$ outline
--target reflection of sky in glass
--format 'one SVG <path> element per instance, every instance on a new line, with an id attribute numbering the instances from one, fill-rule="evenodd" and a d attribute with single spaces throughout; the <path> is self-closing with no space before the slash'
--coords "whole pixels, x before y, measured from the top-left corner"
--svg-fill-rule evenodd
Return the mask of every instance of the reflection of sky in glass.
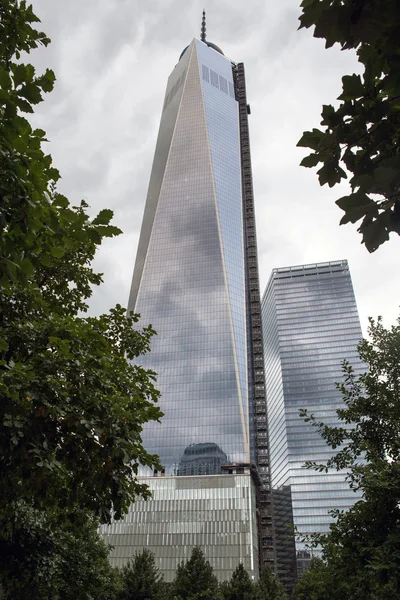
<path id="1" fill-rule="evenodd" d="M 161 121 L 159 131 L 147 197 L 133 276 L 132 284 L 130 293 L 129 304 L 130 309 L 134 309 L 144 265 L 158 201 L 166 165 L 179 107 L 179 101 L 182 94 L 189 56 L 185 56 L 179 63 L 169 78 L 164 101 L 164 116 Z M 167 108 L 169 112 L 165 112 Z"/>
<path id="2" fill-rule="evenodd" d="M 225 268 L 229 293 L 231 315 L 235 340 L 235 347 L 241 387 L 243 410 L 248 428 L 246 335 L 246 312 L 245 308 L 243 226 L 241 187 L 241 167 L 238 110 L 236 99 L 229 97 L 229 82 L 233 86 L 231 63 L 218 53 L 209 51 L 208 47 L 197 41 L 199 69 L 203 76 L 203 65 L 218 75 L 218 87 L 202 77 L 202 86 L 212 162 Z"/>
<path id="3" fill-rule="evenodd" d="M 196 46 L 192 44 L 171 75 L 168 85 L 133 279 L 129 309 L 141 313 L 141 324 L 151 323 L 159 335 L 152 340 L 152 352 L 142 360 L 142 364 L 158 372 L 158 386 L 162 394 L 160 405 L 165 414 L 162 424 L 149 423 L 144 427 L 143 438 L 146 450 L 159 454 L 167 474 L 175 474 L 185 450 L 190 444 L 214 443 L 233 461 L 248 462 L 247 433 L 243 418 L 247 413 L 244 298 L 243 281 L 243 252 L 237 102 L 228 94 L 216 89 L 219 99 L 204 107 Z M 232 80 L 230 61 L 197 41 L 211 66 L 215 55 L 221 59 L 225 73 L 229 73 Z M 214 112 L 219 122 L 222 118 L 226 132 L 222 145 L 216 139 Z"/>
<path id="4" fill-rule="evenodd" d="M 273 489 L 280 490 L 290 487 L 294 524 L 301 533 L 326 532 L 333 518 L 327 513 L 334 508 L 346 509 L 356 501 L 357 497 L 344 481 L 344 474 L 334 472 L 326 474 L 306 470 L 302 466 L 306 460 L 323 461 L 332 456 L 332 451 L 323 441 L 316 430 L 299 417 L 299 410 L 304 407 L 328 424 L 338 424 L 336 410 L 343 406 L 341 396 L 334 383 L 342 379 L 341 360 L 348 359 L 359 372 L 363 370 L 356 348 L 362 336 L 352 284 L 346 260 L 333 263 L 289 269 L 278 269 L 273 272 L 262 302 L 267 401 L 268 407 L 271 474 Z M 296 540 L 296 550 L 303 550 L 305 545 Z"/>

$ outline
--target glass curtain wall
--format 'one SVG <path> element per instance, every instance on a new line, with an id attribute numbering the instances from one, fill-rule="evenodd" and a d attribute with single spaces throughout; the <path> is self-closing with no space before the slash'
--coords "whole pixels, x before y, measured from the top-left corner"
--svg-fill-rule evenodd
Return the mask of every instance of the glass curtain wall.
<path id="1" fill-rule="evenodd" d="M 243 226 L 238 108 L 234 92 L 231 61 L 205 43 L 195 40 L 186 50 L 169 78 L 133 278 L 129 309 L 141 314 L 141 324 L 151 323 L 158 335 L 152 339 L 151 353 L 142 360 L 143 365 L 156 371 L 158 387 L 162 394 L 160 405 L 165 414 L 161 424 L 149 423 L 143 430 L 143 442 L 148 451 L 159 454 L 166 475 L 179 475 L 188 456 L 188 448 L 194 445 L 213 444 L 218 448 L 220 459 L 208 461 L 207 472 L 226 455 L 228 463 L 249 462 L 249 436 Z M 201 460 L 191 462 L 191 472 L 199 465 L 199 475 L 205 473 Z"/>
<path id="2" fill-rule="evenodd" d="M 294 526 L 303 534 L 328 531 L 332 518 L 328 513 L 333 509 L 348 509 L 358 498 L 345 481 L 345 474 L 336 472 L 322 473 L 304 469 L 303 464 L 308 460 L 323 462 L 334 453 L 323 441 L 316 430 L 299 417 L 299 409 L 306 408 L 327 424 L 338 424 L 336 410 L 343 406 L 341 395 L 334 384 L 342 379 L 341 362 L 346 358 L 359 373 L 365 370 L 358 356 L 357 346 L 362 334 L 347 260 L 333 262 L 274 269 L 262 299 L 262 310 L 268 415 L 272 488 L 276 515 L 278 562 L 280 573 L 289 582 L 309 564 L 311 556 L 304 543 L 295 540 L 296 562 L 290 554 L 295 548 L 287 539 Z"/>

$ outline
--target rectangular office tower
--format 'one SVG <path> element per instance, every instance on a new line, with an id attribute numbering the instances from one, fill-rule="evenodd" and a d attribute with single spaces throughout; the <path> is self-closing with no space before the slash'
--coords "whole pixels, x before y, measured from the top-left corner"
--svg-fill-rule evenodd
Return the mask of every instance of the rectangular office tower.
<path id="1" fill-rule="evenodd" d="M 183 52 L 168 81 L 138 248 L 128 308 L 141 316 L 141 325 L 151 323 L 158 335 L 152 340 L 151 353 L 141 360 L 141 364 L 157 372 L 157 385 L 161 392 L 162 423 L 147 423 L 143 432 L 143 444 L 149 452 L 159 454 L 163 473 L 140 473 L 153 492 L 152 500 L 136 502 L 126 519 L 103 530 L 107 539 L 115 548 L 112 554 L 113 564 L 122 565 L 138 549 L 146 547 L 153 551 L 167 580 L 172 580 L 179 562 L 190 557 L 192 548 L 197 545 L 201 547 L 220 580 L 228 579 L 240 561 L 255 578 L 259 570 L 259 545 L 265 565 L 273 561 L 269 489 L 268 453 L 260 306 L 245 85 L 243 64 L 233 64 L 217 46 L 205 40 L 204 28 L 201 40 L 195 39 Z M 258 423 L 255 418 L 256 403 L 258 407 Z"/>
<path id="2" fill-rule="evenodd" d="M 295 526 L 300 533 L 327 532 L 332 519 L 328 511 L 335 509 L 348 509 L 358 498 L 345 481 L 345 474 L 334 471 L 323 473 L 305 469 L 302 464 L 308 460 L 323 462 L 335 452 L 326 445 L 317 432 L 299 416 L 299 410 L 305 408 L 327 424 L 334 425 L 339 423 L 336 410 L 343 406 L 341 395 L 334 384 L 342 380 L 341 362 L 346 358 L 358 372 L 363 372 L 364 368 L 358 356 L 357 346 L 362 334 L 347 260 L 274 269 L 263 296 L 262 309 L 267 403 L 268 411 L 272 492 L 274 501 L 278 570 L 281 577 L 289 586 L 309 563 L 311 556 L 304 543 L 289 537 Z"/>

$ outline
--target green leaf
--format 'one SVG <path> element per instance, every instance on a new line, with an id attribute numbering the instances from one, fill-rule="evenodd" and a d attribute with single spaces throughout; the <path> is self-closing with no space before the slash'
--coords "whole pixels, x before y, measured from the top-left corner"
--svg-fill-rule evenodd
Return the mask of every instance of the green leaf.
<path id="1" fill-rule="evenodd" d="M 21 154 L 26 152 L 27 150 L 27 140 L 26 136 L 19 136 L 21 137 L 15 138 L 14 144 L 15 150 L 16 150 L 21 153 Z"/>
<path id="2" fill-rule="evenodd" d="M 45 138 L 46 132 L 43 130 L 38 128 L 32 131 L 32 135 L 39 138 Z"/>
<path id="3" fill-rule="evenodd" d="M 45 73 L 40 77 L 39 76 L 36 80 L 37 84 L 41 87 L 43 91 L 47 93 L 52 91 L 54 87 L 54 84 L 56 79 L 55 75 L 53 71 L 49 69 L 47 69 Z"/>
<path id="4" fill-rule="evenodd" d="M 99 214 L 93 219 L 92 224 L 95 225 L 108 225 L 114 214 L 112 210 L 108 209 L 104 209 L 99 212 Z"/>
<path id="5" fill-rule="evenodd" d="M 34 268 L 29 258 L 27 257 L 22 261 L 21 266 L 21 268 L 22 272 L 27 276 L 25 277 L 30 278 L 33 276 L 34 272 Z"/>
<path id="6" fill-rule="evenodd" d="M 98 229 L 90 229 L 88 233 L 90 239 L 94 244 L 99 245 L 100 245 L 102 241 L 102 237 L 98 231 L 96 230 Z"/>
<path id="7" fill-rule="evenodd" d="M 300 166 L 309 167 L 307 168 L 314 167 L 320 162 L 323 162 L 318 153 L 313 153 L 304 158 L 303 159 L 300 164 Z"/>
<path id="8" fill-rule="evenodd" d="M 338 166 L 338 159 L 333 158 L 326 161 L 321 169 L 317 173 L 319 177 L 319 181 L 321 186 L 327 184 L 331 187 L 340 182 L 342 178 L 347 178 L 346 174 L 342 168 Z"/>
<path id="9" fill-rule="evenodd" d="M 359 191 L 350 195 L 342 197 L 335 202 L 342 210 L 346 210 L 351 207 L 363 205 L 366 203 L 372 202 L 366 194 L 360 191 Z"/>
<path id="10" fill-rule="evenodd" d="M 10 76 L 8 72 L 1 69 L 0 70 L 0 87 L 8 90 L 11 89 L 11 80 Z"/>
<path id="11" fill-rule="evenodd" d="M 339 98 L 341 100 L 350 100 L 355 99 L 361 97 L 365 95 L 366 91 L 362 83 L 360 75 L 352 74 L 354 75 L 348 76 L 346 75 L 342 77 L 343 88 L 343 92 Z"/>
<path id="12" fill-rule="evenodd" d="M 57 182 L 61 177 L 59 172 L 57 168 L 52 167 L 48 169 L 47 170 L 47 174 L 50 180 L 52 180 L 55 182 Z"/>
<path id="13" fill-rule="evenodd" d="M 16 101 L 15 100 L 17 106 L 24 112 L 28 113 L 32 113 L 34 112 L 33 109 L 29 103 L 25 100 L 21 98 L 17 98 Z"/>
<path id="14" fill-rule="evenodd" d="M 64 196 L 58 193 L 53 201 L 53 205 L 56 206 L 63 208 L 67 208 L 69 206 L 69 202 L 67 198 Z"/>
<path id="15" fill-rule="evenodd" d="M 314 128 L 311 132 L 309 131 L 303 133 L 303 135 L 297 144 L 298 147 L 308 147 L 314 150 L 318 150 L 319 143 L 325 134 L 319 130 Z"/>
<path id="16" fill-rule="evenodd" d="M 350 222 L 354 223 L 367 214 L 378 214 L 375 202 L 368 197 L 363 191 L 360 190 L 350 195 L 345 196 L 337 200 L 336 203 L 345 213 L 340 222 L 341 225 Z"/>
<path id="17" fill-rule="evenodd" d="M 50 256 L 46 254 L 43 254 L 40 258 L 40 262 L 43 266 L 48 267 L 52 264 L 52 262 Z"/>
<path id="18" fill-rule="evenodd" d="M 0 89 L 0 102 L 6 102 L 10 100 L 10 92 L 4 89 Z"/>
<path id="19" fill-rule="evenodd" d="M 54 245 L 51 249 L 51 255 L 56 258 L 61 258 L 63 255 L 64 257 L 65 252 L 63 248 L 55 246 Z"/>
<path id="20" fill-rule="evenodd" d="M 14 82 L 14 86 L 17 87 L 27 80 L 28 78 L 28 70 L 26 65 L 22 64 L 13 64 L 12 63 L 11 68 L 13 75 Z"/>
<path id="21" fill-rule="evenodd" d="M 363 223 L 359 230 L 363 236 L 362 241 L 365 245 L 367 249 L 370 253 L 374 252 L 380 245 L 389 240 L 389 232 L 386 226 L 385 219 L 381 218 L 386 216 L 382 213 L 375 221 L 369 222 L 369 221 L 365 224 Z"/>
<path id="22" fill-rule="evenodd" d="M 102 237 L 113 237 L 122 234 L 122 232 L 118 227 L 107 225 L 109 226 L 99 226 L 97 227 L 97 231 L 99 232 Z"/>
<path id="23" fill-rule="evenodd" d="M 323 105 L 321 116 L 324 117 L 320 124 L 328 127 L 332 129 L 338 125 L 342 123 L 343 120 L 341 115 L 337 113 L 337 112 L 332 105 Z"/>
<path id="24" fill-rule="evenodd" d="M 19 96 L 26 98 L 31 104 L 37 104 L 42 101 L 42 97 L 39 86 L 35 83 L 31 82 L 24 85 L 18 92 Z"/>
<path id="25" fill-rule="evenodd" d="M 16 115 L 11 121 L 12 125 L 20 135 L 27 133 L 31 133 L 31 127 L 27 119 L 26 118 L 19 115 Z"/>
<path id="26" fill-rule="evenodd" d="M 321 139 L 318 146 L 319 151 L 324 153 L 326 155 L 328 150 L 330 154 L 340 154 L 340 147 L 333 134 L 327 132 Z"/>

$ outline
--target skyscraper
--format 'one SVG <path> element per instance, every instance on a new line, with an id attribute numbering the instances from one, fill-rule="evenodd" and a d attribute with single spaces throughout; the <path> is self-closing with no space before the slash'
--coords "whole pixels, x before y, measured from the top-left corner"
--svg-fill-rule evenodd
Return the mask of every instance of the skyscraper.
<path id="1" fill-rule="evenodd" d="M 334 509 L 348 509 L 358 498 L 345 481 L 345 474 L 334 471 L 323 473 L 307 470 L 303 466 L 306 460 L 322 462 L 334 453 L 323 441 L 316 430 L 299 416 L 299 410 L 305 408 L 319 419 L 330 425 L 338 424 L 336 410 L 343 406 L 341 395 L 334 383 L 342 380 L 341 361 L 346 358 L 358 373 L 364 370 L 356 350 L 362 334 L 347 260 L 274 269 L 263 296 L 262 305 L 267 400 L 268 409 L 272 492 L 274 500 L 278 571 L 284 581 L 290 584 L 309 563 L 311 556 L 303 541 L 287 539 L 294 526 L 302 534 L 327 532 L 332 519 L 328 511 Z"/>
<path id="2" fill-rule="evenodd" d="M 204 14 L 201 40 L 194 39 L 183 51 L 168 81 L 134 271 L 128 309 L 141 314 L 141 324 L 151 323 L 158 334 L 152 341 L 151 352 L 141 363 L 157 372 L 164 416 L 161 424 L 148 423 L 143 430 L 143 442 L 148 451 L 159 455 L 164 477 L 155 477 L 145 471 L 141 473 L 154 493 L 150 502 L 138 502 L 123 524 L 116 524 L 107 530 L 108 539 L 116 548 L 114 555 L 115 565 L 126 561 L 136 548 L 146 546 L 153 550 L 167 579 L 172 577 L 179 561 L 189 557 L 192 546 L 201 545 L 220 579 L 226 579 L 241 561 L 254 577 L 258 572 L 258 532 L 264 564 L 273 561 L 269 490 L 268 454 L 260 307 L 245 85 L 243 65 L 232 63 L 215 44 L 206 40 Z M 261 513 L 258 530 L 256 518 L 256 496 Z"/>

